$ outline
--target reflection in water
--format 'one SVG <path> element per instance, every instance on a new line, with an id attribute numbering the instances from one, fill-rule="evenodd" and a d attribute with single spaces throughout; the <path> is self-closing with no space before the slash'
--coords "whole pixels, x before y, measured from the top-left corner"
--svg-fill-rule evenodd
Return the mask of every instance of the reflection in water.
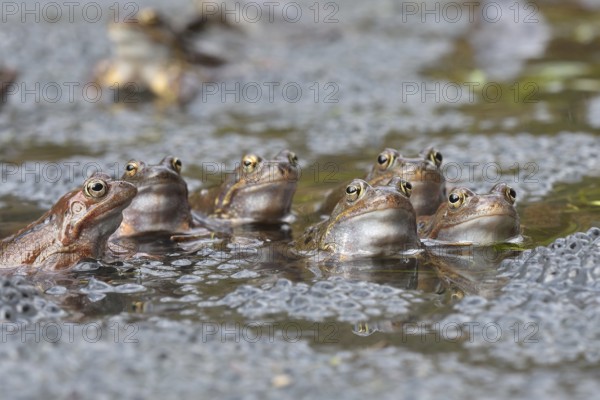
<path id="1" fill-rule="evenodd" d="M 433 264 L 439 278 L 443 282 L 446 289 L 450 291 L 452 298 L 461 299 L 466 295 L 474 295 L 489 298 L 495 297 L 508 279 L 499 276 L 497 272 L 500 264 L 504 259 L 517 256 L 520 252 L 510 249 L 504 249 L 493 246 L 478 247 L 468 246 L 445 246 L 433 249 Z"/>
<path id="2" fill-rule="evenodd" d="M 413 281 L 416 285 L 405 288 L 421 290 L 442 296 L 441 301 L 443 305 L 452 305 L 462 300 L 466 296 L 478 296 L 488 299 L 497 296 L 502 287 L 507 283 L 508 278 L 498 275 L 498 267 L 504 259 L 517 256 L 519 251 L 489 246 L 484 247 L 464 246 L 441 246 L 429 248 L 427 255 L 421 261 L 420 265 L 412 272 L 417 279 Z M 369 336 L 376 332 L 401 332 L 402 336 L 409 335 L 421 336 L 437 330 L 435 315 L 410 315 L 400 320 L 366 321 L 354 325 L 353 332 L 360 336 Z M 415 262 L 415 267 L 419 264 Z"/>
<path id="3" fill-rule="evenodd" d="M 420 273 L 426 274 L 427 265 L 423 265 L 423 259 L 417 256 L 411 257 L 405 257 L 374 259 L 365 258 L 356 260 L 340 262 L 329 262 L 315 263 L 310 260 L 307 263 L 306 267 L 314 274 L 317 279 L 325 279 L 332 276 L 341 276 L 350 280 L 354 280 L 372 282 L 382 284 L 387 284 L 394 287 L 408 290 L 418 288 Z"/>

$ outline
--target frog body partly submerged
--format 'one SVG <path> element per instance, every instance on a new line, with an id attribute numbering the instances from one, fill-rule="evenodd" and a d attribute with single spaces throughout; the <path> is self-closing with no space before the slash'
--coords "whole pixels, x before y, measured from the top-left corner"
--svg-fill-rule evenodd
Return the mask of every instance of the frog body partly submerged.
<path id="1" fill-rule="evenodd" d="M 344 197 L 338 203 L 329 218 L 309 228 L 295 241 L 295 249 L 302 252 L 319 251 L 326 252 L 340 257 L 353 256 L 375 256 L 395 253 L 420 248 L 420 243 L 417 233 L 415 211 L 409 199 L 410 195 L 411 184 L 399 178 L 395 178 L 386 186 L 372 186 L 363 180 L 355 179 L 346 187 Z"/>
<path id="2" fill-rule="evenodd" d="M 72 191 L 64 195 L 52 208 L 36 221 L 1 242 L 0 257 L 0 268 L 29 267 L 33 269 L 58 270 L 70 268 L 82 260 L 88 258 L 101 259 L 106 251 L 108 238 L 120 225 L 122 218 L 122 212 L 131 202 L 137 192 L 135 186 L 127 182 L 114 180 L 103 174 L 96 174 L 85 181 L 83 187 Z"/>
<path id="3" fill-rule="evenodd" d="M 198 213 L 198 218 L 205 224 L 211 224 L 218 221 L 230 224 L 278 224 L 284 222 L 290 216 L 292 200 L 296 190 L 299 176 L 298 159 L 294 153 L 284 149 L 272 159 L 268 160 L 252 154 L 244 156 L 239 164 L 217 190 L 204 190 L 194 197 L 193 207 Z"/>
<path id="4" fill-rule="evenodd" d="M 364 179 L 372 186 L 387 185 L 393 178 L 398 177 L 411 183 L 412 189 L 410 200 L 416 212 L 417 216 L 433 214 L 444 200 L 446 195 L 446 185 L 441 166 L 443 157 L 441 153 L 432 148 L 425 149 L 421 152 L 419 157 L 413 158 L 404 157 L 395 149 L 387 148 L 381 152 L 371 170 Z M 329 195 L 320 211 L 327 214 L 331 211 L 341 196 L 338 190 Z"/>
<path id="5" fill-rule="evenodd" d="M 521 230 L 518 214 L 515 207 L 516 191 L 504 183 L 498 183 L 486 194 L 477 194 L 467 188 L 462 187 L 453 189 L 448 196 L 448 200 L 442 204 L 434 215 L 419 222 L 419 235 L 425 239 L 434 239 L 439 241 L 481 244 L 489 244 L 508 241 L 520 238 Z"/>
<path id="6" fill-rule="evenodd" d="M 158 233 L 179 233 L 187 231 L 192 227 L 192 216 L 188 198 L 188 189 L 185 181 L 180 174 L 182 163 L 177 157 L 167 156 L 160 163 L 153 165 L 133 160 L 127 163 L 122 179 L 136 186 L 138 191 L 130 206 L 123 211 L 123 221 L 113 236 L 114 238 L 146 235 Z"/>

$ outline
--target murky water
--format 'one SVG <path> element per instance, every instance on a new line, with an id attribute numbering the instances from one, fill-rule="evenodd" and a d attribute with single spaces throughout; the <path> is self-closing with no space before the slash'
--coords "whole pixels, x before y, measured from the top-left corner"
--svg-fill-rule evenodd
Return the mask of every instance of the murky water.
<path id="1" fill-rule="evenodd" d="M 208 167 L 231 168 L 247 151 L 269 156 L 286 147 L 298 153 L 303 172 L 293 206 L 297 218 L 290 231 L 263 234 L 242 231 L 227 239 L 202 242 L 194 254 L 170 254 L 159 260 L 126 261 L 111 266 L 86 263 L 66 275 L 37 277 L 33 282 L 44 299 L 64 311 L 37 315 L 43 321 L 53 317 L 65 322 L 119 327 L 140 341 L 139 345 L 104 343 L 102 350 L 85 340 L 60 345 L 63 350 L 72 346 L 106 367 L 99 393 L 112 393 L 111 377 L 132 376 L 129 370 L 168 376 L 184 370 L 203 371 L 188 381 L 175 380 L 166 390 L 158 382 L 154 393 L 186 393 L 194 388 L 213 394 L 232 394 L 232 379 L 250 395 L 259 396 L 276 387 L 278 397 L 324 396 L 327 392 L 350 397 L 378 394 L 395 398 L 399 390 L 419 397 L 484 395 L 493 397 L 543 395 L 551 397 L 597 394 L 598 338 L 598 240 L 591 234 L 543 248 L 560 238 L 600 225 L 600 93 L 598 7 L 592 2 L 482 2 L 482 8 L 503 10 L 504 19 L 476 11 L 472 22 L 466 12 L 454 22 L 450 2 L 437 3 L 439 18 L 421 16 L 422 3 L 384 1 L 324 3 L 298 2 L 306 17 L 296 24 L 280 17 L 273 23 L 254 24 L 244 35 L 206 40 L 230 59 L 224 67 L 206 72 L 205 79 L 231 89 L 237 83 L 293 85 L 303 91 L 293 102 L 279 90 L 254 102 L 237 93 L 198 96 L 188 107 L 157 110 L 153 104 L 113 105 L 109 91 L 97 102 L 88 101 L 78 88 L 70 99 L 64 83 L 88 84 L 94 64 L 110 53 L 105 27 L 115 8 L 101 2 L 104 13 L 96 24 L 77 14 L 74 21 L 24 23 L 8 16 L 0 36 L 1 62 L 19 70 L 18 88 L 0 110 L 0 160 L 3 166 L 0 190 L 0 236 L 6 236 L 36 218 L 63 193 L 80 184 L 84 175 L 98 168 L 119 176 L 130 158 L 156 162 L 169 153 L 184 160 L 184 175 L 193 189 L 220 181 Z M 490 249 L 486 252 L 446 254 L 443 263 L 412 259 L 327 266 L 290 258 L 285 243 L 319 218 L 313 212 L 330 189 L 365 173 L 383 147 L 397 148 L 409 156 L 432 144 L 443 153 L 446 176 L 451 185 L 486 190 L 501 179 L 517 189 L 519 211 L 530 252 Z M 59 352 L 36 353 L 36 345 L 10 337 L 6 340 L 25 355 L 6 363 L 6 370 L 30 367 L 46 373 L 62 363 Z M 183 1 L 170 5 L 151 2 L 180 24 L 191 13 L 191 2 Z M 72 392 L 60 386 L 59 375 L 50 375 L 50 393 L 80 394 L 99 377 L 88 373 Z M 3 387 L 18 388 L 15 372 L 3 374 Z M 64 90 L 57 101 L 43 88 L 52 82 Z M 109 366 L 121 351 L 126 361 L 113 372 Z M 161 360 L 170 356 L 178 360 L 170 373 Z M 169 356 L 159 353 L 163 340 L 173 344 Z M 143 397 L 147 390 L 126 386 L 128 394 Z M 72 368 L 82 369 L 77 358 L 67 361 Z M 315 24 L 314 6 L 321 12 Z"/>

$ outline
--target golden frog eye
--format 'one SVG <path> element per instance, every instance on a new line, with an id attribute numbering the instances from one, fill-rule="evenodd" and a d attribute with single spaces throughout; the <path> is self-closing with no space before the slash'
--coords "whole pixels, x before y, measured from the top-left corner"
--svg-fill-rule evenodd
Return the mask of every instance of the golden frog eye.
<path id="1" fill-rule="evenodd" d="M 353 202 L 357 200 L 361 196 L 363 189 L 360 184 L 354 183 L 352 183 L 347 186 L 345 191 L 346 193 L 346 198 L 348 202 Z"/>
<path id="2" fill-rule="evenodd" d="M 243 157 L 242 162 L 242 166 L 245 173 L 249 173 L 253 172 L 257 165 L 259 161 L 260 160 L 258 156 L 254 155 L 247 155 Z"/>
<path id="3" fill-rule="evenodd" d="M 291 164 L 296 165 L 298 162 L 298 158 L 295 153 L 291 152 L 289 152 L 288 155 L 288 159 Z"/>
<path id="4" fill-rule="evenodd" d="M 465 199 L 465 194 L 461 192 L 451 192 L 449 196 L 448 195 L 448 200 L 450 207 L 451 208 L 456 209 L 458 208 L 464 203 Z"/>
<path id="5" fill-rule="evenodd" d="M 125 168 L 126 172 L 127 175 L 131 177 L 135 176 L 137 172 L 139 169 L 139 163 L 135 161 L 129 161 Z"/>
<path id="6" fill-rule="evenodd" d="M 395 159 L 395 155 L 390 151 L 386 150 L 379 154 L 377 161 L 378 164 L 381 169 L 388 169 L 393 163 Z"/>
<path id="7" fill-rule="evenodd" d="M 100 198 L 104 196 L 107 192 L 107 183 L 100 179 L 92 179 L 85 184 L 84 189 L 84 194 L 88 197 L 96 198 Z"/>
<path id="8" fill-rule="evenodd" d="M 398 182 L 398 190 L 402 192 L 406 197 L 410 198 L 412 191 L 412 184 L 409 182 L 405 180 L 400 180 L 400 182 Z"/>
<path id="9" fill-rule="evenodd" d="M 174 157 L 171 162 L 171 165 L 174 170 L 179 173 L 181 171 L 182 167 L 182 161 L 179 159 L 175 157 Z"/>
<path id="10" fill-rule="evenodd" d="M 505 195 L 508 201 L 512 203 L 514 203 L 516 200 L 517 193 L 516 192 L 514 189 L 508 186 L 505 189 Z"/>
<path id="11" fill-rule="evenodd" d="M 432 162 L 438 167 L 442 164 L 443 158 L 442 154 L 439 152 L 433 149 L 431 149 L 428 154 L 427 158 Z"/>
<path id="12" fill-rule="evenodd" d="M 331 252 L 335 252 L 336 251 L 335 247 L 335 243 L 326 243 L 322 246 L 322 250 Z"/>

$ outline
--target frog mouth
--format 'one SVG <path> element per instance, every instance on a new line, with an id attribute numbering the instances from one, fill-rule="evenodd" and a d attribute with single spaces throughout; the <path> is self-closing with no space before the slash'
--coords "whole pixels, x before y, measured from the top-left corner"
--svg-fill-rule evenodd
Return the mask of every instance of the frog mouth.
<path id="1" fill-rule="evenodd" d="M 107 195 L 101 202 L 96 204 L 89 212 L 94 214 L 92 220 L 96 223 L 92 224 L 92 229 L 107 220 L 114 219 L 116 225 L 113 231 L 117 229 L 122 220 L 122 211 L 131 204 L 137 193 L 137 189 L 133 184 L 123 181 L 112 182 L 109 187 L 109 191 Z M 71 233 L 74 237 L 79 237 L 83 230 L 89 227 L 90 221 L 86 219 L 77 222 L 72 228 Z M 111 225 L 107 230 L 113 229 Z"/>
<path id="2" fill-rule="evenodd" d="M 384 209 L 374 209 L 354 216 L 345 221 L 339 222 L 335 232 L 330 232 L 331 240 L 341 252 L 369 254 L 376 254 L 390 250 L 399 251 L 418 247 L 419 240 L 417 236 L 414 213 L 402 207 L 393 208 L 389 207 Z"/>
<path id="3" fill-rule="evenodd" d="M 289 204 L 297 186 L 297 180 L 293 181 L 283 179 L 257 183 L 239 188 L 230 191 L 218 199 L 217 205 L 216 209 L 221 210 L 227 208 L 236 208 L 238 207 L 251 209 L 260 208 L 268 208 L 272 210 L 279 208 L 289 208 Z"/>
<path id="4" fill-rule="evenodd" d="M 517 213 L 513 210 L 502 210 L 492 213 L 485 213 L 475 214 L 463 220 L 449 225 L 449 226 L 454 227 L 468 227 L 473 228 L 478 226 L 483 227 L 490 227 L 496 224 L 501 224 L 505 221 L 510 221 L 514 223 L 518 221 L 518 217 Z"/>
<path id="5" fill-rule="evenodd" d="M 502 242 L 517 237 L 521 234 L 521 230 L 518 217 L 514 213 L 506 212 L 489 215 L 482 215 L 474 217 L 444 229 L 440 230 L 437 236 L 437 240 L 448 241 L 458 241 L 468 243 L 477 243 L 482 244 L 487 243 Z"/>

